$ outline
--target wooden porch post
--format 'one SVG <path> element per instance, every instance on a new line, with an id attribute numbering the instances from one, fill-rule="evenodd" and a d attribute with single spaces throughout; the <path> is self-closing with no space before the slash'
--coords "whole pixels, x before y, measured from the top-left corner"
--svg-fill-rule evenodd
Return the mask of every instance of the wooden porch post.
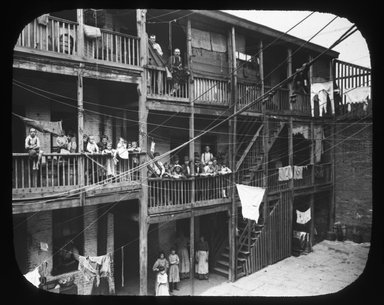
<path id="1" fill-rule="evenodd" d="M 333 230 L 333 225 L 336 220 L 336 183 L 335 166 L 336 148 L 335 150 L 336 138 L 336 105 L 334 105 L 335 110 L 335 114 L 332 116 L 332 120 L 330 128 L 331 136 L 331 154 L 332 162 L 331 160 L 332 166 L 331 172 L 332 180 L 332 185 L 330 205 L 330 209 L 329 226 L 328 230 L 330 231 Z M 330 61 L 330 81 L 334 83 L 334 62 Z"/>
<path id="2" fill-rule="evenodd" d="M 267 149 L 268 144 L 267 137 L 269 130 L 269 122 L 266 116 L 266 106 L 263 100 L 262 102 L 263 124 L 263 155 L 264 161 L 262 165 L 263 171 L 263 187 L 266 189 L 264 198 L 265 198 L 263 211 L 264 215 L 263 219 L 265 220 L 267 216 L 268 210 L 268 164 L 269 160 L 268 155 L 268 147 Z M 265 92 L 264 81 L 264 67 L 263 63 L 264 61 L 263 46 L 263 42 L 264 41 L 260 40 L 259 49 L 260 63 L 259 67 L 261 83 L 261 96 L 263 96 Z"/>
<path id="3" fill-rule="evenodd" d="M 309 242 L 309 248 L 311 252 L 314 242 L 314 193 L 311 193 L 310 196 L 310 209 L 311 214 L 310 227 L 309 237 L 310 235 Z"/>
<path id="4" fill-rule="evenodd" d="M 149 224 L 148 223 L 148 187 L 146 181 L 146 167 L 143 167 L 140 171 L 140 175 L 142 183 L 141 186 L 139 213 L 139 249 L 140 291 L 140 295 L 147 295 L 148 291 L 147 286 L 148 258 L 148 243 L 147 236 Z M 143 153 L 146 153 L 148 148 L 147 143 L 147 126 L 148 110 L 146 107 L 147 83 L 146 76 L 146 71 L 143 71 L 140 84 L 138 86 L 138 90 L 139 98 L 138 102 L 139 114 L 139 144 Z M 145 66 L 147 62 L 147 51 L 148 49 L 147 44 L 145 23 L 146 17 L 146 10 L 136 9 L 136 16 L 138 37 L 141 37 L 140 42 L 140 62 L 142 66 Z M 140 164 L 146 162 L 146 154 L 141 156 Z"/>
<path id="5" fill-rule="evenodd" d="M 236 210 L 235 189 L 233 186 L 233 190 L 231 193 L 232 204 L 230 222 L 229 247 L 229 280 L 233 283 L 236 279 L 237 252 L 236 243 L 236 226 L 237 228 L 236 219 Z M 229 63 L 230 61 L 232 75 L 231 76 L 231 103 L 230 103 L 233 107 L 233 113 L 237 112 L 236 111 L 237 81 L 236 60 L 235 29 L 236 28 L 232 27 L 228 35 L 228 42 L 230 42 L 229 49 Z M 235 154 L 236 148 L 236 130 L 237 118 L 235 117 L 229 121 L 229 160 L 230 168 L 234 169 L 236 165 L 236 158 Z M 235 172 L 232 179 L 234 187 L 236 181 L 236 174 Z"/>
<path id="6" fill-rule="evenodd" d="M 84 46 L 85 48 L 84 39 L 84 20 L 83 9 L 77 9 L 77 21 L 78 25 L 77 30 L 77 55 L 81 57 L 85 55 L 84 52 Z"/>
<path id="7" fill-rule="evenodd" d="M 78 130 L 77 134 L 78 142 L 78 151 L 81 152 L 85 149 L 83 144 L 84 124 L 84 117 L 83 94 L 83 74 L 84 64 L 80 63 L 77 78 L 77 96 L 78 118 Z M 79 156 L 78 163 L 78 171 L 79 187 L 85 186 L 85 161 L 84 156 Z M 79 199 L 80 197 L 80 205 L 84 207 L 85 199 L 85 192 L 80 192 Z"/>
<path id="8" fill-rule="evenodd" d="M 292 49 L 289 48 L 287 52 L 287 77 L 290 77 L 292 74 Z M 289 91 L 289 95 L 292 95 L 293 93 L 293 86 L 292 82 L 289 82 L 288 85 Z M 289 105 L 291 112 L 293 109 L 293 105 L 290 101 Z"/>
<path id="9" fill-rule="evenodd" d="M 191 296 L 194 296 L 194 283 L 195 265 L 194 259 L 195 257 L 195 249 L 194 245 L 195 237 L 195 221 L 194 212 L 193 208 L 191 212 L 190 225 L 190 272 L 191 292 Z"/>
<path id="10" fill-rule="evenodd" d="M 191 208 L 190 231 L 190 273 L 191 291 L 191 295 L 194 296 L 194 283 L 195 249 L 194 245 L 195 235 L 194 233 L 195 229 L 194 207 L 195 197 L 195 178 L 191 182 Z M 188 84 L 189 100 L 191 108 L 191 113 L 189 119 L 189 140 L 193 139 L 195 134 L 194 129 L 194 89 L 192 83 L 192 77 L 189 78 Z M 192 49 L 191 40 L 192 42 L 191 31 L 191 21 L 188 17 L 187 24 L 187 66 L 189 71 L 191 71 Z M 189 145 L 189 152 L 191 168 L 191 173 L 194 174 L 195 173 L 194 164 L 194 159 L 195 143 L 193 140 Z"/>

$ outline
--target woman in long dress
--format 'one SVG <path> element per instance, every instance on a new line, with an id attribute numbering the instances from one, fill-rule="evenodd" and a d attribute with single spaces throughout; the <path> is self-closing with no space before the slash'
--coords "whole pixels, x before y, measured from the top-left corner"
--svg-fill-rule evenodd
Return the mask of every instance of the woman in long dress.
<path id="1" fill-rule="evenodd" d="M 208 257 L 209 259 L 209 247 L 207 241 L 205 241 L 204 236 L 201 236 L 196 248 L 196 259 L 197 263 L 196 268 L 196 272 L 198 276 L 199 280 L 205 279 L 208 280 L 209 274 Z"/>
<path id="2" fill-rule="evenodd" d="M 169 262 L 170 266 L 169 273 L 169 284 L 170 292 L 173 292 L 173 290 L 179 290 L 177 287 L 177 283 L 180 282 L 179 271 L 179 257 L 176 253 L 175 249 L 173 248 L 171 248 L 171 253 L 169 256 Z"/>
<path id="3" fill-rule="evenodd" d="M 190 265 L 188 249 L 188 241 L 185 237 L 182 231 L 181 231 L 179 236 L 176 241 L 177 246 L 180 260 L 179 268 L 180 270 L 180 279 L 184 279 L 189 278 L 190 269 Z"/>
<path id="4" fill-rule="evenodd" d="M 163 266 L 159 266 L 159 271 L 157 275 L 156 286 L 156 296 L 169 296 L 168 277 L 164 267 Z"/>

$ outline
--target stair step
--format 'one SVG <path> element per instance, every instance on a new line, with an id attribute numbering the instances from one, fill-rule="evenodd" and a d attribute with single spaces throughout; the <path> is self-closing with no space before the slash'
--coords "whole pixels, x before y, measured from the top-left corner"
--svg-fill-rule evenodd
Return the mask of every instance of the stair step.
<path id="1" fill-rule="evenodd" d="M 222 275 L 227 276 L 229 275 L 229 271 L 219 267 L 214 267 L 213 270 L 218 273 Z"/>
<path id="2" fill-rule="evenodd" d="M 224 266 L 229 267 L 229 262 L 226 260 L 217 260 L 216 263 Z"/>

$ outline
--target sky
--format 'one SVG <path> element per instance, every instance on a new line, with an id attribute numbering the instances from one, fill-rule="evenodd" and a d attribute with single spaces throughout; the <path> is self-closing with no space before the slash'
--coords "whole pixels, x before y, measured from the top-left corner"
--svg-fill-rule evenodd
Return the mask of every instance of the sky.
<path id="1" fill-rule="evenodd" d="M 278 11 L 256 10 L 225 10 L 224 12 L 229 13 L 256 23 L 261 24 L 280 31 L 285 32 L 301 20 L 310 14 L 310 11 Z M 366 42 L 359 30 L 352 35 L 337 46 L 333 50 L 339 52 L 339 59 L 347 62 L 366 67 L 371 68 L 369 52 Z M 307 40 L 336 16 L 332 14 L 316 12 L 315 13 L 287 34 Z M 347 19 L 342 17 L 338 17 L 312 40 L 313 43 L 326 47 L 328 47 L 342 35 L 353 24 Z"/>

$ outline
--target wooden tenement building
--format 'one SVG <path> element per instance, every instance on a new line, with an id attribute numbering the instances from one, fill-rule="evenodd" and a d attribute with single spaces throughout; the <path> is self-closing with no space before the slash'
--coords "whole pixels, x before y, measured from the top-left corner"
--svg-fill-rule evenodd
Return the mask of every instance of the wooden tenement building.
<path id="1" fill-rule="evenodd" d="M 12 113 L 37 121 L 61 121 L 64 130 L 75 135 L 79 149 L 77 153 L 60 154 L 55 151 L 56 137 L 49 133 L 38 133 L 43 154 L 39 170 L 33 171 L 23 143 L 30 130 L 18 116 L 12 118 L 12 189 L 15 251 L 20 269 L 23 275 L 44 261 L 48 262 L 47 283 L 73 275 L 78 294 L 89 294 L 92 286 L 81 277 L 76 267 L 64 269 L 55 255 L 71 238 L 81 255 L 94 256 L 113 253 L 113 289 L 142 294 L 153 294 L 154 273 L 151 268 L 161 249 L 168 254 L 180 230 L 189 238 L 190 265 L 194 267 L 195 242 L 203 234 L 210 245 L 209 262 L 210 271 L 218 273 L 233 281 L 292 255 L 295 231 L 308 232 L 308 248 L 324 238 L 335 222 L 335 203 L 334 122 L 339 109 L 348 109 L 335 95 L 335 69 L 349 69 L 350 65 L 337 60 L 338 53 L 258 24 L 218 11 L 178 10 L 106 10 L 79 9 L 49 13 L 32 20 L 21 32 L 14 48 Z M 150 148 L 153 141 L 163 163 L 169 163 L 175 155 L 193 160 L 196 151 L 200 155 L 208 144 L 213 154 L 229 165 L 231 174 L 208 177 L 195 176 L 186 179 L 148 178 L 147 167 L 137 165 L 151 160 Z M 100 135 L 107 135 L 115 148 L 119 137 L 140 143 L 141 153 L 133 154 L 116 165 L 117 177 L 106 182 L 103 165 L 107 156 L 83 153 L 83 134 L 94 135 L 98 143 Z M 235 183 L 266 188 L 258 222 L 243 219 Z M 229 120 L 225 119 L 256 100 L 308 62 L 324 52 L 306 72 L 307 90 L 296 90 L 293 82 L 286 83 Z M 180 49 L 183 65 L 189 72 L 187 80 L 173 93 L 171 80 L 167 78 L 166 63 L 176 47 Z M 284 179 L 279 176 L 280 169 L 288 166 L 301 168 L 301 177 Z M 297 224 L 296 211 L 306 212 L 309 208 L 312 217 L 307 224 Z M 346 78 L 370 77 L 370 71 L 357 67 Z M 149 34 L 154 34 L 163 51 L 161 57 L 149 42 Z M 320 93 L 315 100 L 311 96 L 311 88 L 322 86 L 323 102 Z M 216 128 L 198 136 L 216 124 Z"/>

